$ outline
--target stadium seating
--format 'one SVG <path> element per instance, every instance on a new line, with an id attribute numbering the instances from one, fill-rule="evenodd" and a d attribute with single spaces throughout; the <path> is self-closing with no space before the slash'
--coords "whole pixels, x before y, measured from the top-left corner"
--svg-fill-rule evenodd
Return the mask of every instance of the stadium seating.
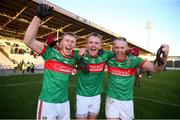
<path id="1" fill-rule="evenodd" d="M 12 41 L 4 40 L 0 39 L 0 59 L 1 57 L 0 62 L 1 69 L 13 69 L 14 65 L 13 66 L 13 62 L 17 62 L 15 63 L 18 64 L 23 61 L 26 63 L 28 62 L 33 63 L 34 63 L 34 64 L 37 70 L 38 69 L 43 69 L 44 65 L 43 67 L 44 61 L 41 56 L 37 56 L 33 51 L 33 55 L 32 52 L 30 50 L 25 44 L 18 41 Z M 18 47 L 18 51 L 16 52 L 14 51 L 16 47 L 17 49 Z M 25 50 L 24 54 L 22 51 L 20 53 L 20 49 L 21 50 Z"/>
<path id="2" fill-rule="evenodd" d="M 12 69 L 13 65 L 12 61 L 5 56 L 1 51 L 0 54 L 0 59 L 1 57 L 0 62 L 1 68 L 8 69 Z"/>

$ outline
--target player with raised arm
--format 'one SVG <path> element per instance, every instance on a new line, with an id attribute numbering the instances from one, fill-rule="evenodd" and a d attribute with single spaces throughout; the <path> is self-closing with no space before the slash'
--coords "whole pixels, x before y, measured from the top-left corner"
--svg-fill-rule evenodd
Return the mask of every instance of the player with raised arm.
<path id="1" fill-rule="evenodd" d="M 108 62 L 108 70 L 109 74 L 108 83 L 107 95 L 106 104 L 106 118 L 109 119 L 115 119 L 130 120 L 134 119 L 134 115 L 133 96 L 133 92 L 136 67 L 140 67 L 146 70 L 154 72 L 158 72 L 163 70 L 167 60 L 169 50 L 169 46 L 165 44 L 162 44 L 161 49 L 159 50 L 157 58 L 155 64 L 151 63 L 152 62 L 145 61 L 141 58 L 137 56 L 134 56 L 130 54 L 126 54 L 129 49 L 128 44 L 125 38 L 118 38 L 113 41 L 113 51 L 115 55 L 115 57 L 111 58 Z M 162 56 L 159 55 L 163 54 L 162 55 Z"/>
<path id="2" fill-rule="evenodd" d="M 41 92 L 39 97 L 37 113 L 37 119 L 47 119 L 51 120 L 58 119 L 69 120 L 70 118 L 70 107 L 68 97 L 68 83 L 73 67 L 76 62 L 78 54 L 76 52 L 72 57 L 72 52 L 75 47 L 76 43 L 76 36 L 72 33 L 64 33 L 61 40 L 59 44 L 61 47 L 61 50 L 57 50 L 49 46 L 46 46 L 45 43 L 39 42 L 41 41 L 36 40 L 37 31 L 41 21 L 49 16 L 51 16 L 54 9 L 46 4 L 39 4 L 38 6 L 37 13 L 34 17 L 27 29 L 24 37 L 23 42 L 33 50 L 35 51 L 42 56 L 45 61 L 43 78 L 42 83 L 42 87 Z"/>

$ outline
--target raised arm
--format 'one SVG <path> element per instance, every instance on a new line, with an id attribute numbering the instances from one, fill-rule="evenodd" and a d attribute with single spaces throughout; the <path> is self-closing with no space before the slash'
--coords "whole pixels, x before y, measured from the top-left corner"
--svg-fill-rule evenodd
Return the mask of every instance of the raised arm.
<path id="1" fill-rule="evenodd" d="M 167 59 L 169 51 L 169 46 L 165 44 L 160 45 L 162 46 L 162 52 L 163 54 L 161 58 L 163 62 L 162 64 L 158 65 L 157 61 L 155 64 L 154 64 L 150 62 L 148 62 L 148 61 L 144 63 L 143 68 L 149 71 L 156 72 L 158 72 L 164 70 L 164 69 Z"/>
<path id="2" fill-rule="evenodd" d="M 40 53 L 42 50 L 44 45 L 45 44 L 41 42 L 36 40 L 36 36 L 40 22 L 41 22 L 41 19 L 36 16 L 34 16 L 34 17 L 27 29 L 25 33 L 25 35 L 23 41 L 25 44 L 33 50 L 37 52 L 38 53 Z"/>
<path id="3" fill-rule="evenodd" d="M 45 44 L 41 42 L 37 40 L 36 41 L 36 37 L 38 30 L 38 28 L 42 19 L 45 19 L 46 17 L 51 15 L 53 10 L 53 8 L 48 6 L 49 5 L 43 4 L 39 4 L 41 5 L 38 5 L 37 11 L 37 15 L 35 16 L 34 17 L 27 29 L 25 33 L 25 35 L 23 41 L 25 44 L 33 50 L 37 52 L 38 53 L 40 53 L 42 50 L 44 45 Z"/>

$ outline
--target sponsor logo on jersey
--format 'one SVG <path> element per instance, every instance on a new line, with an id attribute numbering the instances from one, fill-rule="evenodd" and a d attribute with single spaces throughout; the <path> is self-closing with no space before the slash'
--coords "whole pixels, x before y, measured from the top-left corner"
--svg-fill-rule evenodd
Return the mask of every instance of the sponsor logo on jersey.
<path id="1" fill-rule="evenodd" d="M 90 72 L 100 72 L 104 70 L 105 66 L 105 62 L 98 64 L 88 64 L 88 68 Z"/>
<path id="2" fill-rule="evenodd" d="M 135 68 L 130 68 L 126 69 L 113 67 L 112 66 L 108 66 L 108 72 L 114 75 L 123 76 L 131 76 L 135 74 Z"/>
<path id="3" fill-rule="evenodd" d="M 52 60 L 48 60 L 45 64 L 45 69 L 51 70 L 57 72 L 59 72 L 67 74 L 71 74 L 73 69 L 73 66 L 68 65 L 61 62 Z"/>

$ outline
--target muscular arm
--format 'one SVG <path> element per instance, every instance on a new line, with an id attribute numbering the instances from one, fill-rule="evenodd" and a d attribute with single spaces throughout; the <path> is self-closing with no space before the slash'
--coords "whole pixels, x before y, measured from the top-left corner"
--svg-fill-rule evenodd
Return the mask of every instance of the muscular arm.
<path id="1" fill-rule="evenodd" d="M 44 43 L 41 42 L 36 40 L 36 36 L 40 22 L 41 22 L 41 19 L 36 16 L 34 16 L 34 17 L 27 29 L 25 33 L 25 35 L 23 41 L 25 44 L 33 50 L 37 52 L 38 53 L 40 53 L 42 50 L 44 46 Z"/>
<path id="2" fill-rule="evenodd" d="M 154 65 L 152 62 L 146 61 L 143 66 L 143 69 L 147 69 L 145 70 L 155 72 L 159 72 L 163 70 L 164 70 L 165 64 L 164 64 L 160 66 L 159 67 L 157 63 Z M 166 63 L 167 59 L 168 58 L 164 57 L 163 58 L 164 63 Z"/>
<path id="3" fill-rule="evenodd" d="M 147 61 L 147 63 L 146 61 L 142 67 L 147 70 L 150 71 L 154 72 L 158 72 L 164 70 L 165 64 L 166 64 L 169 51 L 169 46 L 165 44 L 160 45 L 164 47 L 162 49 L 163 53 L 162 60 L 164 64 L 163 64 L 159 66 L 158 67 L 157 61 L 155 65 L 152 63 Z"/>

